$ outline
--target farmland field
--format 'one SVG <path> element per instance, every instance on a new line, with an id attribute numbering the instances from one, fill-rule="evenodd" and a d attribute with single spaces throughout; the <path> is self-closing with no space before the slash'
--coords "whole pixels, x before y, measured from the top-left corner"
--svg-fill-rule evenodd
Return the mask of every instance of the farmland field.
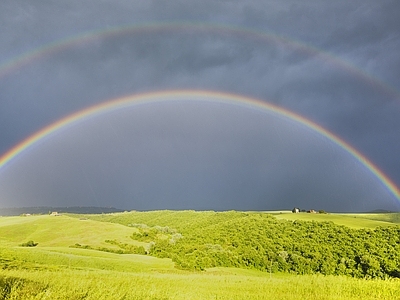
<path id="1" fill-rule="evenodd" d="M 298 274 L 292 271 L 282 272 L 276 269 L 275 262 L 271 261 L 271 268 L 243 267 L 206 267 L 200 271 L 181 267 L 176 262 L 177 258 L 159 257 L 168 255 L 167 251 L 157 257 L 150 252 L 146 255 L 132 253 L 138 248 L 150 249 L 151 239 L 155 239 L 156 243 L 178 234 L 175 229 L 189 238 L 189 233 L 200 229 L 215 228 L 215 224 L 252 224 L 264 220 L 260 214 L 232 212 L 223 213 L 205 212 L 184 212 L 161 211 L 142 213 L 138 212 L 103 215 L 52 216 L 0 217 L 0 299 L 399 299 L 400 281 L 396 276 L 383 279 L 361 278 L 346 275 Z M 355 216 L 328 215 L 312 215 L 313 220 L 324 216 L 323 221 L 331 221 L 343 225 Z M 381 220 L 364 219 L 367 230 L 383 224 Z M 154 231 L 150 230 L 145 237 L 139 238 L 146 223 L 150 229 L 157 228 L 157 235 L 152 237 Z M 21 245 L 31 240 L 38 244 L 34 247 L 22 247 Z M 292 215 L 279 214 L 276 218 L 288 218 Z M 387 223 L 393 228 L 398 228 L 388 219 Z M 270 216 L 266 220 L 274 222 L 275 218 Z M 204 226 L 212 221 L 214 227 Z M 249 218 L 249 223 L 242 223 Z M 237 225 L 237 230 L 243 230 Z"/>
<path id="2" fill-rule="evenodd" d="M 337 213 L 323 214 L 301 213 L 296 214 L 292 213 L 282 213 L 280 214 L 274 214 L 275 217 L 279 219 L 313 221 L 311 220 L 320 221 L 330 221 L 335 223 L 341 225 L 347 226 L 353 228 L 375 228 L 379 226 L 392 226 L 400 223 L 400 219 L 399 218 L 400 214 L 396 213 L 363 214 L 343 214 Z"/>

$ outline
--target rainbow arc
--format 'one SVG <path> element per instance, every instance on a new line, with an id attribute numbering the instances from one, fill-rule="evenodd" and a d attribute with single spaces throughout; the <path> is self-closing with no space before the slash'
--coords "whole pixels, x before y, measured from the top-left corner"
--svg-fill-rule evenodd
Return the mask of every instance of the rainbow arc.
<path id="1" fill-rule="evenodd" d="M 297 123 L 323 136 L 350 154 L 370 171 L 391 193 L 400 202 L 400 189 L 392 182 L 390 178 L 386 175 L 364 155 L 340 138 L 319 125 L 309 120 L 302 116 L 281 107 L 260 100 L 238 95 L 227 93 L 211 91 L 195 90 L 173 90 L 171 91 L 154 92 L 134 95 L 115 99 L 86 108 L 63 118 L 45 127 L 21 142 L 0 157 L 0 171 L 13 160 L 29 149 L 35 144 L 44 139 L 56 134 L 62 129 L 72 125 L 100 115 L 125 108 L 147 103 L 155 103 L 173 101 L 199 101 L 230 104 L 258 110 L 276 115 L 287 119 Z"/>

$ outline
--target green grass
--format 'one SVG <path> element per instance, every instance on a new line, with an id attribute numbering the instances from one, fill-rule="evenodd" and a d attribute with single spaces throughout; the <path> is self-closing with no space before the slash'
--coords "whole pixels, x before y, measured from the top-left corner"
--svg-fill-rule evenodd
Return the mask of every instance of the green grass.
<path id="1" fill-rule="evenodd" d="M 400 213 L 362 213 L 360 214 L 345 214 L 345 216 L 348 216 L 356 218 L 361 218 L 370 220 L 381 221 L 397 224 L 400 224 Z"/>
<path id="2" fill-rule="evenodd" d="M 379 226 L 391 226 L 396 225 L 389 217 L 385 218 L 372 218 L 366 217 L 372 215 L 362 214 L 339 214 L 333 213 L 325 214 L 303 213 L 283 213 L 281 214 L 274 214 L 275 217 L 279 219 L 293 220 L 316 221 L 330 221 L 336 224 L 345 226 L 356 229 L 367 228 L 375 228 Z"/>
<path id="3" fill-rule="evenodd" d="M 132 219 L 136 220 L 136 223 L 143 223 L 152 226 L 158 225 L 163 226 L 169 226 L 176 229 L 180 232 L 190 231 L 200 224 L 200 226 L 204 225 L 203 221 L 214 216 L 216 212 L 210 211 L 199 212 L 197 211 L 159 211 L 139 212 L 133 211 L 131 212 L 106 214 L 98 215 L 88 215 L 89 218 L 98 221 L 119 223 L 125 225 L 132 223 Z M 255 213 L 270 214 L 279 219 L 294 220 L 317 221 L 330 221 L 336 224 L 346 226 L 355 229 L 367 228 L 372 229 L 381 226 L 391 226 L 400 224 L 400 213 L 374 214 L 349 214 L 333 213 L 323 214 L 301 213 L 295 214 L 288 211 L 265 211 L 263 212 L 243 212 L 242 215 L 238 214 L 227 215 L 227 217 L 234 218 L 240 218 L 247 214 Z M 186 221 L 190 218 L 191 222 Z"/>
<path id="4" fill-rule="evenodd" d="M 307 299 L 400 299 L 400 280 L 365 280 L 341 276 L 297 275 L 264 272 L 251 269 L 219 268 L 208 269 L 204 272 L 191 272 L 176 269 L 171 259 L 132 254 L 119 254 L 69 247 L 75 243 L 111 247 L 105 240 L 112 239 L 120 242 L 135 243 L 129 236 L 137 229 L 119 224 L 92 220 L 84 220 L 67 216 L 46 216 L 24 217 L 0 217 L 0 299 L 154 299 Z M 391 223 L 380 220 L 374 220 L 351 215 L 326 214 L 275 214 L 279 218 L 301 218 L 305 220 L 330 221 L 355 228 L 365 227 L 369 228 Z M 153 215 L 144 213 L 138 223 L 145 222 L 147 217 L 153 223 L 164 227 L 171 219 L 177 226 L 184 226 L 183 214 L 176 212 L 168 212 L 164 214 L 158 212 Z M 37 247 L 19 247 L 18 245 L 29 240 L 40 243 Z M 211 213 L 205 213 L 204 217 L 210 217 Z M 97 216 L 105 221 L 106 216 Z"/>
<path id="5" fill-rule="evenodd" d="M 162 259 L 144 255 L 128 254 L 123 255 L 87 249 L 65 248 L 60 247 L 50 248 L 24 248 L 15 247 L 11 248 L 4 248 L 0 249 L 0 256 L 3 261 L 7 261 L 6 266 L 10 268 L 37 269 L 56 270 L 62 270 L 66 268 L 91 269 L 104 270 L 112 270 L 130 272 L 144 272 L 149 271 L 155 268 L 159 270 L 175 270 L 174 265 L 170 259 Z"/>
<path id="6" fill-rule="evenodd" d="M 4 217 L 0 218 L 0 242 L 9 246 L 16 246 L 27 241 L 32 240 L 38 243 L 38 247 L 50 247 L 54 246 L 61 247 L 68 247 L 76 244 L 89 245 L 94 247 L 119 248 L 104 241 L 108 240 L 116 240 L 122 243 L 126 243 L 134 245 L 147 245 L 144 243 L 132 240 L 130 237 L 137 229 L 117 224 L 107 223 L 84 219 L 74 218 L 67 216 L 54 216 L 44 215 L 42 216 L 18 217 Z"/>
<path id="7" fill-rule="evenodd" d="M 34 271 L 28 270 L 8 271 L 0 270 L 0 277 L 16 278 L 20 280 L 15 289 L 11 289 L 7 299 L 149 299 L 399 299 L 398 291 L 400 287 L 399 281 L 368 281 L 344 277 L 322 276 L 310 276 L 272 275 L 255 271 L 243 273 L 233 270 L 225 269 L 218 272 L 192 273 L 183 272 L 175 273 L 151 271 L 138 273 L 113 271 L 66 269 L 58 272 L 50 271 Z"/>

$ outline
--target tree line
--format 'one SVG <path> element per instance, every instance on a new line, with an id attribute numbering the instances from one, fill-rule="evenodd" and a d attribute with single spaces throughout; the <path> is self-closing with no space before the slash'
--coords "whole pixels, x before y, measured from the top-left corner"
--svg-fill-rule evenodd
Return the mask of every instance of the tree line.
<path id="1" fill-rule="evenodd" d="M 172 212 L 141 213 L 123 214 L 108 217 L 102 216 L 103 220 L 121 223 L 139 229 L 132 236 L 133 240 L 144 241 L 150 243 L 145 253 L 153 256 L 171 258 L 179 268 L 191 270 L 202 270 L 213 267 L 228 267 L 251 268 L 267 271 L 303 274 L 345 275 L 361 278 L 381 278 L 400 277 L 400 226 L 380 227 L 373 229 L 354 229 L 328 222 L 279 220 L 271 215 L 263 213 L 225 212 L 209 212 L 201 213 L 189 211 L 176 213 Z"/>

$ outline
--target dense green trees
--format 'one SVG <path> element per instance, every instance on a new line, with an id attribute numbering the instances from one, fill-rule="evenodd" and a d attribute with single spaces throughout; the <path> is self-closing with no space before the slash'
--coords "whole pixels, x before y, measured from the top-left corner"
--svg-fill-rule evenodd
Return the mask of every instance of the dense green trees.
<path id="1" fill-rule="evenodd" d="M 196 212 L 192 211 L 180 212 L 164 211 L 166 212 L 155 212 L 131 213 L 115 215 L 106 220 L 133 226 L 140 230 L 131 237 L 136 240 L 150 242 L 148 253 L 158 257 L 170 257 L 179 268 L 197 270 L 218 266 L 252 268 L 268 271 L 277 271 L 304 274 L 318 273 L 323 274 L 346 275 L 363 278 L 377 278 L 400 277 L 400 226 L 382 228 L 357 230 L 329 222 L 279 220 L 270 215 L 261 213 L 227 212 Z"/>

